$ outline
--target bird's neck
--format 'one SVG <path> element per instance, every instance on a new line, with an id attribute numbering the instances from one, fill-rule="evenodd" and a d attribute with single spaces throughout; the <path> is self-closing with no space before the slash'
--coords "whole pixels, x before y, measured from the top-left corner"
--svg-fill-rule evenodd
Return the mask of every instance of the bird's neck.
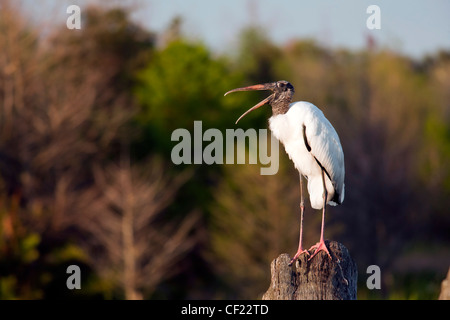
<path id="1" fill-rule="evenodd" d="M 273 116 L 284 114 L 289 110 L 290 101 L 286 99 L 281 100 L 273 101 L 271 104 Z"/>

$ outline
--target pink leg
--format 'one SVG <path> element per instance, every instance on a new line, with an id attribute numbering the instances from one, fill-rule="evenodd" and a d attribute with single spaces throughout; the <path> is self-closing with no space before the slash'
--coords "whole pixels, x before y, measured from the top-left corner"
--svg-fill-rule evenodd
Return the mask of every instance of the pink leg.
<path id="1" fill-rule="evenodd" d="M 302 232 L 303 220 L 304 206 L 303 191 L 302 182 L 302 178 L 301 174 L 299 174 L 300 180 L 300 196 L 301 194 L 300 209 L 301 213 L 300 218 L 300 229 L 299 240 L 299 244 L 297 252 L 290 262 L 289 265 L 290 267 L 296 259 L 297 260 L 299 256 L 303 253 L 305 253 L 309 254 L 309 252 L 302 247 Z"/>
<path id="2" fill-rule="evenodd" d="M 308 261 L 312 259 L 313 257 L 317 255 L 317 253 L 321 251 L 325 251 L 330 259 L 332 259 L 330 254 L 325 244 L 323 235 L 324 233 L 324 223 L 326 206 L 327 198 L 327 192 L 325 183 L 324 172 L 322 168 L 322 178 L 324 190 L 324 195 L 323 193 L 324 198 L 324 202 L 322 212 L 322 217 L 321 232 L 320 241 L 309 249 L 310 252 L 313 248 L 315 251 L 312 255 L 308 260 Z"/>

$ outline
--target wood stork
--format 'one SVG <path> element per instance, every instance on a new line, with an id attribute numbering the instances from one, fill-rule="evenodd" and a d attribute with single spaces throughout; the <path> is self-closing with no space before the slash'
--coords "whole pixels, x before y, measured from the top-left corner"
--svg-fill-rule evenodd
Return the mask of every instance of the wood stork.
<path id="1" fill-rule="evenodd" d="M 299 244 L 297 252 L 291 261 L 290 265 L 303 253 L 309 254 L 310 250 L 316 249 L 309 259 L 313 258 L 318 252 L 323 251 L 332 259 L 323 239 L 326 204 L 333 205 L 340 205 L 344 199 L 344 180 L 345 174 L 343 150 L 338 135 L 332 125 L 325 117 L 321 110 L 311 103 L 303 101 L 291 103 L 295 88 L 288 82 L 283 80 L 276 82 L 249 86 L 231 90 L 224 94 L 239 91 L 262 90 L 272 90 L 272 94 L 244 113 L 236 122 L 250 112 L 266 104 L 271 105 L 273 114 L 269 121 L 269 127 L 274 135 L 284 146 L 286 151 L 299 173 L 300 195 L 300 227 Z M 302 244 L 302 233 L 304 206 L 302 175 L 307 179 L 307 186 L 310 197 L 311 206 L 315 209 L 322 209 L 322 219 L 320 241 L 308 250 L 304 250 Z"/>

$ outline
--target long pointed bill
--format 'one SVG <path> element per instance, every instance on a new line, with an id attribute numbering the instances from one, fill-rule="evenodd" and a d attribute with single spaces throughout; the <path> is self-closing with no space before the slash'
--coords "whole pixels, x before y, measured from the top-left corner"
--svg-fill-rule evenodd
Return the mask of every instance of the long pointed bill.
<path id="1" fill-rule="evenodd" d="M 270 95 L 270 96 L 260 102 L 259 103 L 248 110 L 238 118 L 238 119 L 235 123 L 236 125 L 239 121 L 239 120 L 252 111 L 268 103 L 272 97 L 272 95 Z"/>
<path id="2" fill-rule="evenodd" d="M 255 85 L 239 88 L 231 90 L 225 93 L 224 96 L 228 95 L 230 93 L 240 91 L 245 91 L 262 90 L 267 90 L 271 89 L 267 86 L 270 84 L 258 84 L 256 85 Z"/>
<path id="3" fill-rule="evenodd" d="M 240 91 L 244 91 L 265 90 L 272 90 L 276 84 L 277 83 L 266 83 L 264 84 L 260 84 L 244 87 L 231 90 L 225 93 L 225 96 L 230 93 Z M 268 103 L 272 97 L 272 95 L 270 95 L 270 96 L 263 100 L 253 107 L 248 110 L 243 114 L 242 114 L 236 122 L 236 124 L 238 123 L 240 119 L 250 112 Z"/>

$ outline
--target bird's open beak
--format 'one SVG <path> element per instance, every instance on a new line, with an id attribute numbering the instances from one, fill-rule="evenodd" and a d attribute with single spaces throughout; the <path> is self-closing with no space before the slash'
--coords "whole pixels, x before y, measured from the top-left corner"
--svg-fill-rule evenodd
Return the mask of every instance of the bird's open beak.
<path id="1" fill-rule="evenodd" d="M 244 87 L 231 90 L 225 93 L 225 96 L 230 93 L 240 91 L 244 91 L 265 90 L 272 90 L 276 84 L 274 83 L 267 83 L 265 84 L 260 84 Z M 235 124 L 237 124 L 241 118 L 242 118 L 247 114 L 256 109 L 268 103 L 269 103 L 273 96 L 274 95 L 270 95 L 270 96 L 260 102 L 248 110 L 243 114 L 239 117 Z"/>

